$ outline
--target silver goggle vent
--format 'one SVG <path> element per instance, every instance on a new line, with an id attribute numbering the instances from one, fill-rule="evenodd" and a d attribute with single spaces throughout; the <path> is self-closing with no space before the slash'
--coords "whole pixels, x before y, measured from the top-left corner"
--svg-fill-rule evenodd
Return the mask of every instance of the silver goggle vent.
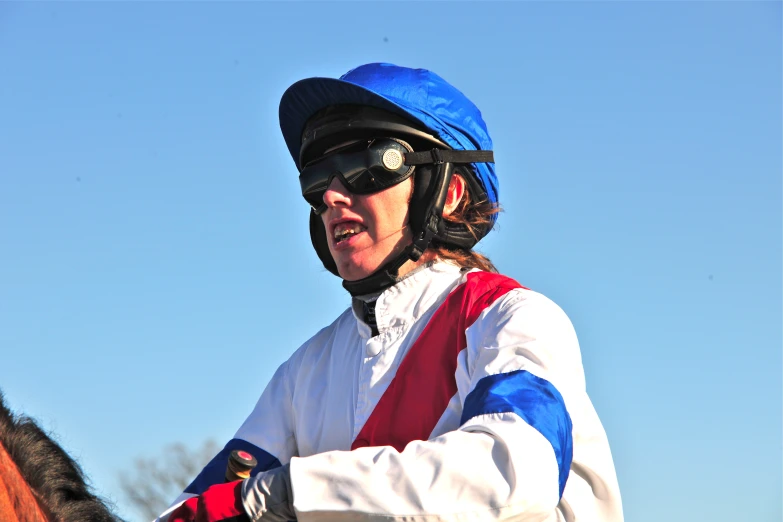
<path id="1" fill-rule="evenodd" d="M 403 164 L 403 156 L 401 152 L 395 149 L 387 149 L 382 156 L 382 163 L 385 168 L 392 171 L 399 169 Z"/>

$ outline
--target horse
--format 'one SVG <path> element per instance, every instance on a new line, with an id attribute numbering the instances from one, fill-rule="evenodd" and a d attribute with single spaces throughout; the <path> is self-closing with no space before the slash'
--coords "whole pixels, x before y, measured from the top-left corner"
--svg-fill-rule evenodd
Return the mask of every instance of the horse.
<path id="1" fill-rule="evenodd" d="M 79 465 L 29 417 L 12 413 L 5 404 L 2 392 L 0 392 L 0 522 L 122 522 L 106 504 L 92 492 Z"/>

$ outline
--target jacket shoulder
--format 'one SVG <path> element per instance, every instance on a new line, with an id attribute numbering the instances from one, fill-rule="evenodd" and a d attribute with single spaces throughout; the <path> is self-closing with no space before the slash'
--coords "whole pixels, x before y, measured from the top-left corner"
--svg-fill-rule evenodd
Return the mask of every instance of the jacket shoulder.
<path id="1" fill-rule="evenodd" d="M 465 297 L 464 301 L 483 308 L 490 305 L 500 298 L 512 291 L 518 289 L 527 289 L 515 280 L 507 276 L 497 273 L 478 271 L 467 273 L 461 291 Z"/>

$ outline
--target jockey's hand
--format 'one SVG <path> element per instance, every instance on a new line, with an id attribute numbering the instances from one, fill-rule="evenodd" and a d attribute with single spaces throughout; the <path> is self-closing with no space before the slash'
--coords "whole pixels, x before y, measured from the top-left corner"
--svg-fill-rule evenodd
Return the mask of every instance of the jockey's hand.
<path id="1" fill-rule="evenodd" d="M 167 516 L 159 518 L 159 522 L 250 522 L 250 520 L 262 520 L 266 522 L 283 522 L 296 520 L 290 477 L 289 463 L 268 471 L 259 473 L 255 476 L 244 480 L 215 485 L 207 489 L 201 496 L 190 498 Z"/>
<path id="2" fill-rule="evenodd" d="M 220 521 L 231 522 L 251 522 L 243 506 L 242 497 L 242 480 L 232 482 L 214 485 L 209 488 L 200 496 L 191 498 L 186 501 L 170 514 L 167 520 L 169 522 L 216 522 Z"/>

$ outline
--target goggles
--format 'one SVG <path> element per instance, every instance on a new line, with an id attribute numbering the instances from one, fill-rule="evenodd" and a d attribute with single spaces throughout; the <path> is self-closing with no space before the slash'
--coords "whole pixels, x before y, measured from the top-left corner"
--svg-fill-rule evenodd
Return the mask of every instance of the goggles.
<path id="1" fill-rule="evenodd" d="M 305 199 L 311 206 L 316 214 L 321 214 L 327 209 L 322 198 L 335 177 L 353 194 L 364 195 L 382 191 L 407 179 L 413 172 L 415 166 L 405 163 L 406 154 L 411 153 L 412 149 L 406 143 L 390 138 L 376 138 L 369 140 L 362 140 L 341 146 L 331 150 L 327 154 L 307 163 L 302 169 L 299 178 L 302 194 Z"/>

